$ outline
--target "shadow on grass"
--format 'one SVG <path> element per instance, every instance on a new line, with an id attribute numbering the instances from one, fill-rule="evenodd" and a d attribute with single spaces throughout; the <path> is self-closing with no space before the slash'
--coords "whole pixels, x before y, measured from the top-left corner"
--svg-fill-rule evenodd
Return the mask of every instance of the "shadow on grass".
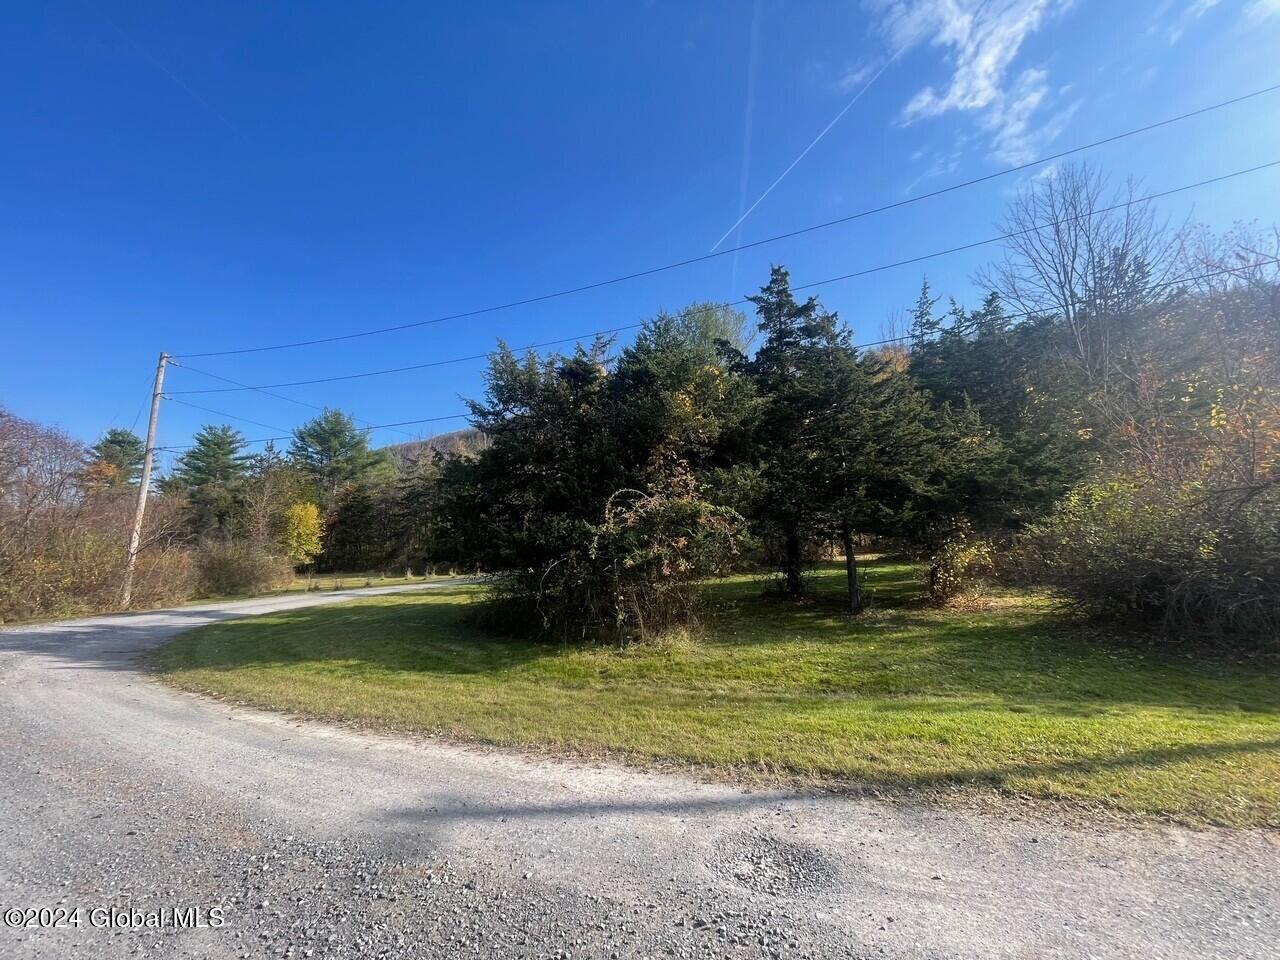
<path id="1" fill-rule="evenodd" d="M 481 631 L 466 616 L 475 590 L 449 586 L 364 604 L 311 608 L 240 621 L 234 627 L 203 630 L 178 638 L 152 659 L 159 672 L 202 670 L 223 672 L 311 665 L 358 683 L 382 673 L 491 678 L 498 685 L 508 672 L 548 690 L 598 688 L 594 696 L 625 709 L 637 690 L 650 699 L 667 697 L 673 705 L 697 705 L 711 694 L 748 712 L 765 708 L 801 720 L 847 706 L 879 713 L 928 718 L 983 712 L 1081 719 L 1143 706 L 1182 709 L 1205 718 L 1235 713 L 1280 714 L 1280 676 L 1128 651 L 1114 651 L 1082 640 L 1063 616 L 1041 608 L 967 612 L 914 609 L 909 592 L 901 592 L 902 607 L 851 621 L 823 596 L 804 605 L 760 597 L 749 580 L 713 586 L 747 598 L 708 617 L 708 635 L 689 650 L 636 649 L 614 658 L 606 647 L 582 648 Z M 884 572 L 901 580 L 901 565 L 889 565 Z"/>
<path id="2" fill-rule="evenodd" d="M 492 628 L 479 629 L 470 615 L 477 594 L 472 587 L 443 587 L 421 593 L 389 595 L 376 602 L 301 609 L 241 620 L 225 629 L 215 626 L 175 638 L 151 657 L 151 664 L 159 674 L 195 669 L 229 672 L 257 667 L 275 668 L 324 663 L 341 664 L 356 672 L 409 672 L 464 676 L 494 673 L 563 653 L 563 646 L 503 634 Z"/>
<path id="3" fill-rule="evenodd" d="M 1270 770 L 1263 755 L 1279 751 L 1280 677 L 1255 669 L 1228 668 L 1102 648 L 1082 641 L 1050 609 L 1019 608 L 969 613 L 918 608 L 901 565 L 885 564 L 867 575 L 893 583 L 898 606 L 885 606 L 869 617 L 851 620 L 840 613 L 837 593 L 801 605 L 760 597 L 758 583 L 743 579 L 711 588 L 730 607 L 715 613 L 707 639 L 686 647 L 585 650 L 478 633 L 467 617 L 475 587 L 443 582 L 414 592 L 325 596 L 327 601 L 362 601 L 272 612 L 223 624 L 254 610 L 253 603 L 109 617 L 0 632 L 0 651 L 26 652 L 55 662 L 53 667 L 136 670 L 138 656 L 169 640 L 150 660 L 158 671 L 245 671 L 250 685 L 254 668 L 282 668 L 285 681 L 310 670 L 320 687 L 364 684 L 375 703 L 389 678 L 402 698 L 418 695 L 412 675 L 442 677 L 437 693 L 474 705 L 473 715 L 487 717 L 517 703 L 530 731 L 559 726 L 567 742 L 577 742 L 572 711 L 608 713 L 610 723 L 633 723 L 643 734 L 629 740 L 589 724 L 583 740 L 626 751 L 628 742 L 646 744 L 636 755 L 694 757 L 704 754 L 703 730 L 713 739 L 729 727 L 727 767 L 758 752 L 782 769 L 802 770 L 807 756 L 836 763 L 823 745 L 864 739 L 871 748 L 847 753 L 848 769 L 870 771 L 857 783 L 916 788 L 1090 775 L 1200 762 L 1199 779 L 1213 779 L 1213 764 Z M 1132 729 L 1138 706 L 1186 707 L 1191 725 L 1148 737 Z M 980 738 L 998 732 L 1009 749 L 961 743 L 954 754 L 949 736 Z M 672 716 L 690 723 L 685 740 L 651 732 Z M 1222 715 L 1245 709 L 1265 716 L 1241 724 Z M 1117 713 L 1086 728 L 1070 721 Z M 1043 726 L 998 715 L 1031 713 Z M 523 694 L 503 700 L 508 679 Z M 858 773 L 833 773 L 837 783 Z"/>
<path id="4" fill-rule="evenodd" d="M 1006 784 L 1010 781 L 1040 777 L 1087 776 L 1110 771 L 1133 771 L 1158 768 L 1179 763 L 1223 759 L 1263 753 L 1274 753 L 1280 750 L 1280 737 L 1261 740 L 1235 741 L 1193 744 L 1126 751 L 1112 756 L 1079 758 L 1043 763 L 1020 763 L 998 766 L 979 766 L 919 774 L 901 778 L 902 785 L 921 788 L 937 788 L 960 782 Z"/>

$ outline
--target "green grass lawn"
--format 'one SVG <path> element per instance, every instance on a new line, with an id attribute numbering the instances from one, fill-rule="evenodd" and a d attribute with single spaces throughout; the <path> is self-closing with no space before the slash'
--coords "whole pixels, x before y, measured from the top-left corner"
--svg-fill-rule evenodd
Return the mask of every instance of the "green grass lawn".
<path id="1" fill-rule="evenodd" d="M 909 565 L 878 561 L 867 568 L 876 607 L 853 622 L 838 612 L 842 581 L 834 569 L 815 578 L 816 599 L 799 605 L 762 597 L 759 583 L 744 577 L 711 586 L 713 605 L 701 639 L 626 648 L 575 648 L 483 634 L 465 616 L 473 588 L 446 587 L 206 626 L 183 635 L 156 653 L 155 666 L 177 686 L 275 709 L 386 727 L 639 760 L 674 760 L 742 774 L 787 774 L 852 784 L 944 792 L 973 785 L 1191 822 L 1280 826 L 1280 672 L 1259 666 L 1196 662 L 1183 656 L 1119 648 L 1092 641 L 1045 599 L 1009 598 L 986 610 L 939 610 L 921 603 L 917 572 Z"/>

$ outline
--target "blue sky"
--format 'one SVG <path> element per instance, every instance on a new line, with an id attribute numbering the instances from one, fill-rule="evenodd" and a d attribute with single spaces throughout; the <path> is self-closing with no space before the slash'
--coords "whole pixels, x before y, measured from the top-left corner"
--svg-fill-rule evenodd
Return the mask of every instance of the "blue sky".
<path id="1" fill-rule="evenodd" d="M 724 242 L 729 246 L 911 196 L 1280 81 L 1280 0 L 906 0 L 678 2 L 459 5 L 32 3 L 9 8 L 1 37 L 0 304 L 7 348 L 0 404 L 90 441 L 109 426 L 137 426 L 158 351 L 184 353 L 322 337 L 484 307 L 705 253 L 845 108 L 843 114 Z M 331 345 L 191 361 L 200 368 L 256 385 L 483 353 L 501 336 L 516 346 L 628 323 L 700 299 L 738 299 L 764 281 L 771 261 L 787 264 L 798 284 L 991 236 L 1016 175 L 917 205 L 698 265 L 540 304 Z M 1280 94 L 1273 94 L 1088 153 L 1117 178 L 1139 176 L 1153 192 L 1280 158 Z M 376 424 L 456 413 L 480 388 L 483 363 L 469 362 L 407 374 L 279 391 L 308 403 L 339 405 Z M 912 302 L 925 271 L 938 292 L 972 303 L 971 272 L 988 254 L 981 250 L 819 289 L 863 341 L 877 339 L 888 316 Z M 1280 220 L 1280 173 L 1273 170 L 1182 195 L 1162 204 L 1172 221 Z M 309 411 L 253 392 L 185 398 L 268 425 L 291 428 Z M 160 442 L 180 445 L 211 415 L 170 403 L 162 413 Z M 169 372 L 171 390 L 220 385 L 180 367 Z M 277 432 L 231 420 L 252 438 Z"/>

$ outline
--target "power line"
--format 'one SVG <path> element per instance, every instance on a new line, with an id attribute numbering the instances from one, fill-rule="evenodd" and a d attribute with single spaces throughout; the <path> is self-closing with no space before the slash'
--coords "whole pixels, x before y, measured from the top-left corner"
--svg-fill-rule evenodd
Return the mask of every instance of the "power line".
<path id="1" fill-rule="evenodd" d="M 973 249 L 1047 229 L 1154 200 L 1279 166 L 1280 160 L 1274 160 L 1230 173 L 1202 180 L 1088 212 L 1001 235 L 894 262 L 833 277 L 794 286 L 794 290 L 805 289 L 868 275 L 897 267 L 905 266 Z"/>
<path id="2" fill-rule="evenodd" d="M 1264 266 L 1280 264 L 1280 256 L 1193 275 L 1184 276 L 1150 285 L 1151 291 L 1231 274 L 1236 276 L 1246 270 Z M 376 429 L 468 418 L 470 413 L 444 416 L 405 421 L 390 424 L 372 425 L 367 429 Z M 853 345 L 856 350 L 915 339 L 912 334 Z M 1022 311 L 1001 314 L 1001 318 L 1006 321 L 1044 315 L 1047 311 Z M 263 438 L 244 441 L 250 444 L 292 439 L 291 435 Z M 189 445 L 156 447 L 156 450 L 173 451 L 191 449 Z M 204 407 L 196 408 L 223 416 L 234 416 Z M 167 398 L 194 407 L 198 405 L 178 400 L 166 394 Z M 257 424 L 273 429 L 284 429 L 263 424 Z M 1086 302 L 1078 302 L 1075 306 L 1086 306 Z"/>
<path id="3" fill-rule="evenodd" d="M 411 371 L 464 362 L 487 359 L 489 352 L 471 355 L 352 374 L 265 385 L 261 387 L 242 385 L 236 387 L 175 391 L 171 393 L 188 395 L 195 394 L 234 392 L 245 389 L 261 390 L 267 387 L 289 387 L 336 382 Z M 644 323 L 634 323 L 569 337 L 522 346 L 514 349 L 517 353 L 584 340 L 590 337 L 603 336 L 640 328 Z M 714 306 L 731 306 L 734 304 L 718 304 Z"/>
<path id="4" fill-rule="evenodd" d="M 272 430 L 286 430 L 287 428 L 265 423 L 222 411 L 206 407 L 174 397 L 171 393 L 166 393 L 163 398 L 173 402 L 219 416 Z"/>
<path id="5" fill-rule="evenodd" d="M 136 429 L 138 421 L 140 420 L 141 414 L 146 407 L 148 398 L 145 398 L 140 404 L 130 425 L 129 432 L 133 433 Z"/>
<path id="6" fill-rule="evenodd" d="M 1249 269 L 1276 264 L 1280 264 L 1280 256 L 1237 265 L 1195 275 L 1188 275 L 1152 284 L 1147 288 L 1152 291 L 1230 274 L 1235 275 Z M 1028 310 L 1011 313 L 1001 313 L 1001 319 L 1007 321 L 1047 315 L 1050 311 L 1044 310 Z M 853 345 L 856 350 L 915 339 L 912 334 Z M 1077 301 L 1071 305 L 1075 307 L 1088 307 L 1088 303 L 1084 301 Z"/>
<path id="7" fill-rule="evenodd" d="M 415 425 L 461 419 L 465 419 L 471 416 L 470 412 L 457 414 L 401 421 L 384 424 L 373 424 L 365 428 L 370 430 Z M 293 439 L 293 433 L 287 435 L 249 439 L 244 442 L 247 444 L 253 444 L 287 440 Z M 172 451 L 179 451 L 191 449 L 193 445 L 181 445 L 177 446 L 161 446 L 154 448 L 157 450 Z"/>
<path id="8" fill-rule="evenodd" d="M 1123 202 L 1076 215 L 929 253 L 867 268 L 834 277 L 792 286 L 792 290 L 802 290 L 869 275 L 989 245 L 1155 200 L 1190 190 L 1279 166 L 1280 159 Z M 485 358 L 489 354 L 475 354 L 468 356 L 334 376 L 253 386 L 241 384 L 237 387 L 179 391 L 171 393 L 188 394 L 235 392 L 244 389 L 260 390 L 345 381 L 399 373 Z M 593 332 L 585 335 L 540 343 L 518 348 L 519 352 L 637 328 L 643 324 L 632 324 Z M 750 297 L 714 304 L 704 309 L 735 307 L 750 302 Z"/>
<path id="9" fill-rule="evenodd" d="M 174 393 L 182 393 L 233 392 L 241 390 L 251 390 L 273 398 L 323 412 L 326 408 L 322 406 L 272 392 L 264 387 L 245 384 L 232 378 L 195 368 L 189 365 L 180 363 L 171 359 L 170 365 L 181 367 L 194 373 L 234 385 L 234 390 L 178 391 L 170 391 L 166 396 L 173 398 Z M 369 426 L 369 421 L 357 417 L 356 420 Z M 407 436 L 412 436 L 404 431 L 395 431 Z M 268 427 L 272 429 L 283 429 L 276 427 Z"/>
<path id="10" fill-rule="evenodd" d="M 264 387 L 245 384 L 232 378 L 195 368 L 187 364 L 180 363 L 176 360 L 170 360 L 170 364 L 210 378 L 235 385 L 239 389 L 253 390 L 276 399 L 312 409 L 324 411 L 322 406 L 271 392 Z M 189 393 L 198 391 L 170 391 L 166 394 L 171 397 L 176 393 Z M 200 391 L 204 392 L 216 392 L 214 391 Z"/>
<path id="11" fill-rule="evenodd" d="M 814 224 L 769 237 L 650 268 L 545 294 L 429 319 L 334 336 L 262 346 L 181 354 L 178 358 L 193 358 L 262 352 L 342 341 L 393 332 L 525 306 L 632 280 L 691 265 L 907 206 L 1002 177 L 1201 115 L 1280 90 L 1280 84 L 1275 84 L 1248 93 L 1036 159 L 916 196 L 870 208 L 842 217 Z"/>

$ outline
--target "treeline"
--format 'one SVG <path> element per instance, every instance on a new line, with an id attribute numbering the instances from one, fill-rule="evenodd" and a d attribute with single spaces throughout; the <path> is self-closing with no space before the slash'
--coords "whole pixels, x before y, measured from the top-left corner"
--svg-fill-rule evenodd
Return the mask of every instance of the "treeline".
<path id="1" fill-rule="evenodd" d="M 683 621 L 697 599 L 697 581 L 743 563 L 763 563 L 777 572 L 777 592 L 795 599 L 805 594 L 805 570 L 818 556 L 845 556 L 850 614 L 864 607 L 855 544 L 868 535 L 890 540 L 927 563 L 929 591 L 941 602 L 990 578 L 1044 585 L 1092 612 L 1166 635 L 1243 646 L 1274 646 L 1280 638 L 1280 311 L 1280 238 L 1245 227 L 1219 238 L 1200 228 L 1170 234 L 1136 193 L 1110 194 L 1103 176 L 1069 166 L 1036 183 L 1010 206 L 1003 257 L 976 278 L 991 292 L 975 307 L 940 302 L 925 282 L 896 343 L 859 352 L 844 324 L 815 298 L 798 300 L 782 267 L 754 297 L 758 341 L 743 343 L 744 321 L 703 305 L 653 320 L 612 360 L 608 341 L 563 357 L 518 357 L 503 348 L 491 360 L 484 398 L 470 408 L 488 449 L 438 464 L 431 507 L 438 554 L 494 572 L 495 607 L 559 633 L 627 638 Z"/>
<path id="2" fill-rule="evenodd" d="M 0 408 L 0 621 L 112 610 L 118 603 L 124 570 L 126 540 L 140 467 L 141 441 L 124 431 L 114 431 L 93 451 L 61 431 L 22 419 Z M 148 548 L 140 558 L 136 595 L 140 605 L 159 605 L 185 598 L 191 574 L 190 561 L 185 552 L 171 550 L 167 533 L 172 521 L 172 504 L 161 504 L 151 513 L 143 535 Z"/>
<path id="3" fill-rule="evenodd" d="M 1140 196 L 1111 194 L 1100 174 L 1068 166 L 1035 183 L 1010 206 L 1003 256 L 975 278 L 989 295 L 973 306 L 941 301 L 926 281 L 888 344 L 857 350 L 845 323 L 815 298 L 798 299 L 780 266 L 753 298 L 754 318 L 710 303 L 653 318 L 625 348 L 604 340 L 565 356 L 519 356 L 501 346 L 490 359 L 483 397 L 471 403 L 473 429 L 442 443 L 375 450 L 350 416 L 332 410 L 299 429 L 288 451 L 249 455 L 232 427 L 207 426 L 162 482 L 143 557 L 156 569 L 186 555 L 195 589 L 226 591 L 236 569 L 481 570 L 490 575 L 489 611 L 504 620 L 568 636 L 626 640 L 686 622 L 697 607 L 700 580 L 737 568 L 771 568 L 779 596 L 803 598 L 807 572 L 820 558 L 845 558 L 850 615 L 865 607 L 856 546 L 872 537 L 923 560 L 931 593 L 940 603 L 995 578 L 1045 586 L 1087 609 L 1151 630 L 1240 646 L 1274 645 L 1280 633 L 1280 269 L 1280 238 L 1243 227 L 1219 238 L 1203 230 L 1166 231 Z M 7 485 L 0 530 L 35 529 L 10 522 L 25 509 L 49 524 L 119 509 L 120 492 L 136 483 L 141 443 L 116 431 L 88 452 L 59 437 L 60 480 L 29 510 Z M 24 555 L 73 550 L 34 539 Z"/>
<path id="4" fill-rule="evenodd" d="M 425 543 L 411 514 L 427 475 L 410 467 L 405 455 L 370 448 L 368 435 L 344 412 L 329 410 L 297 429 L 289 449 L 249 453 L 244 435 L 229 425 L 207 425 L 197 432 L 191 445 L 156 483 L 146 514 L 135 594 L 136 606 L 154 606 L 199 596 L 250 593 L 283 585 L 300 570 L 382 571 L 392 564 L 426 568 Z M 0 408 L 0 620 L 72 615 L 114 609 L 119 603 L 127 540 L 143 464 L 144 442 L 129 430 L 114 429 L 89 448 L 62 432 L 20 419 Z M 466 439 L 447 449 L 466 449 Z"/>

